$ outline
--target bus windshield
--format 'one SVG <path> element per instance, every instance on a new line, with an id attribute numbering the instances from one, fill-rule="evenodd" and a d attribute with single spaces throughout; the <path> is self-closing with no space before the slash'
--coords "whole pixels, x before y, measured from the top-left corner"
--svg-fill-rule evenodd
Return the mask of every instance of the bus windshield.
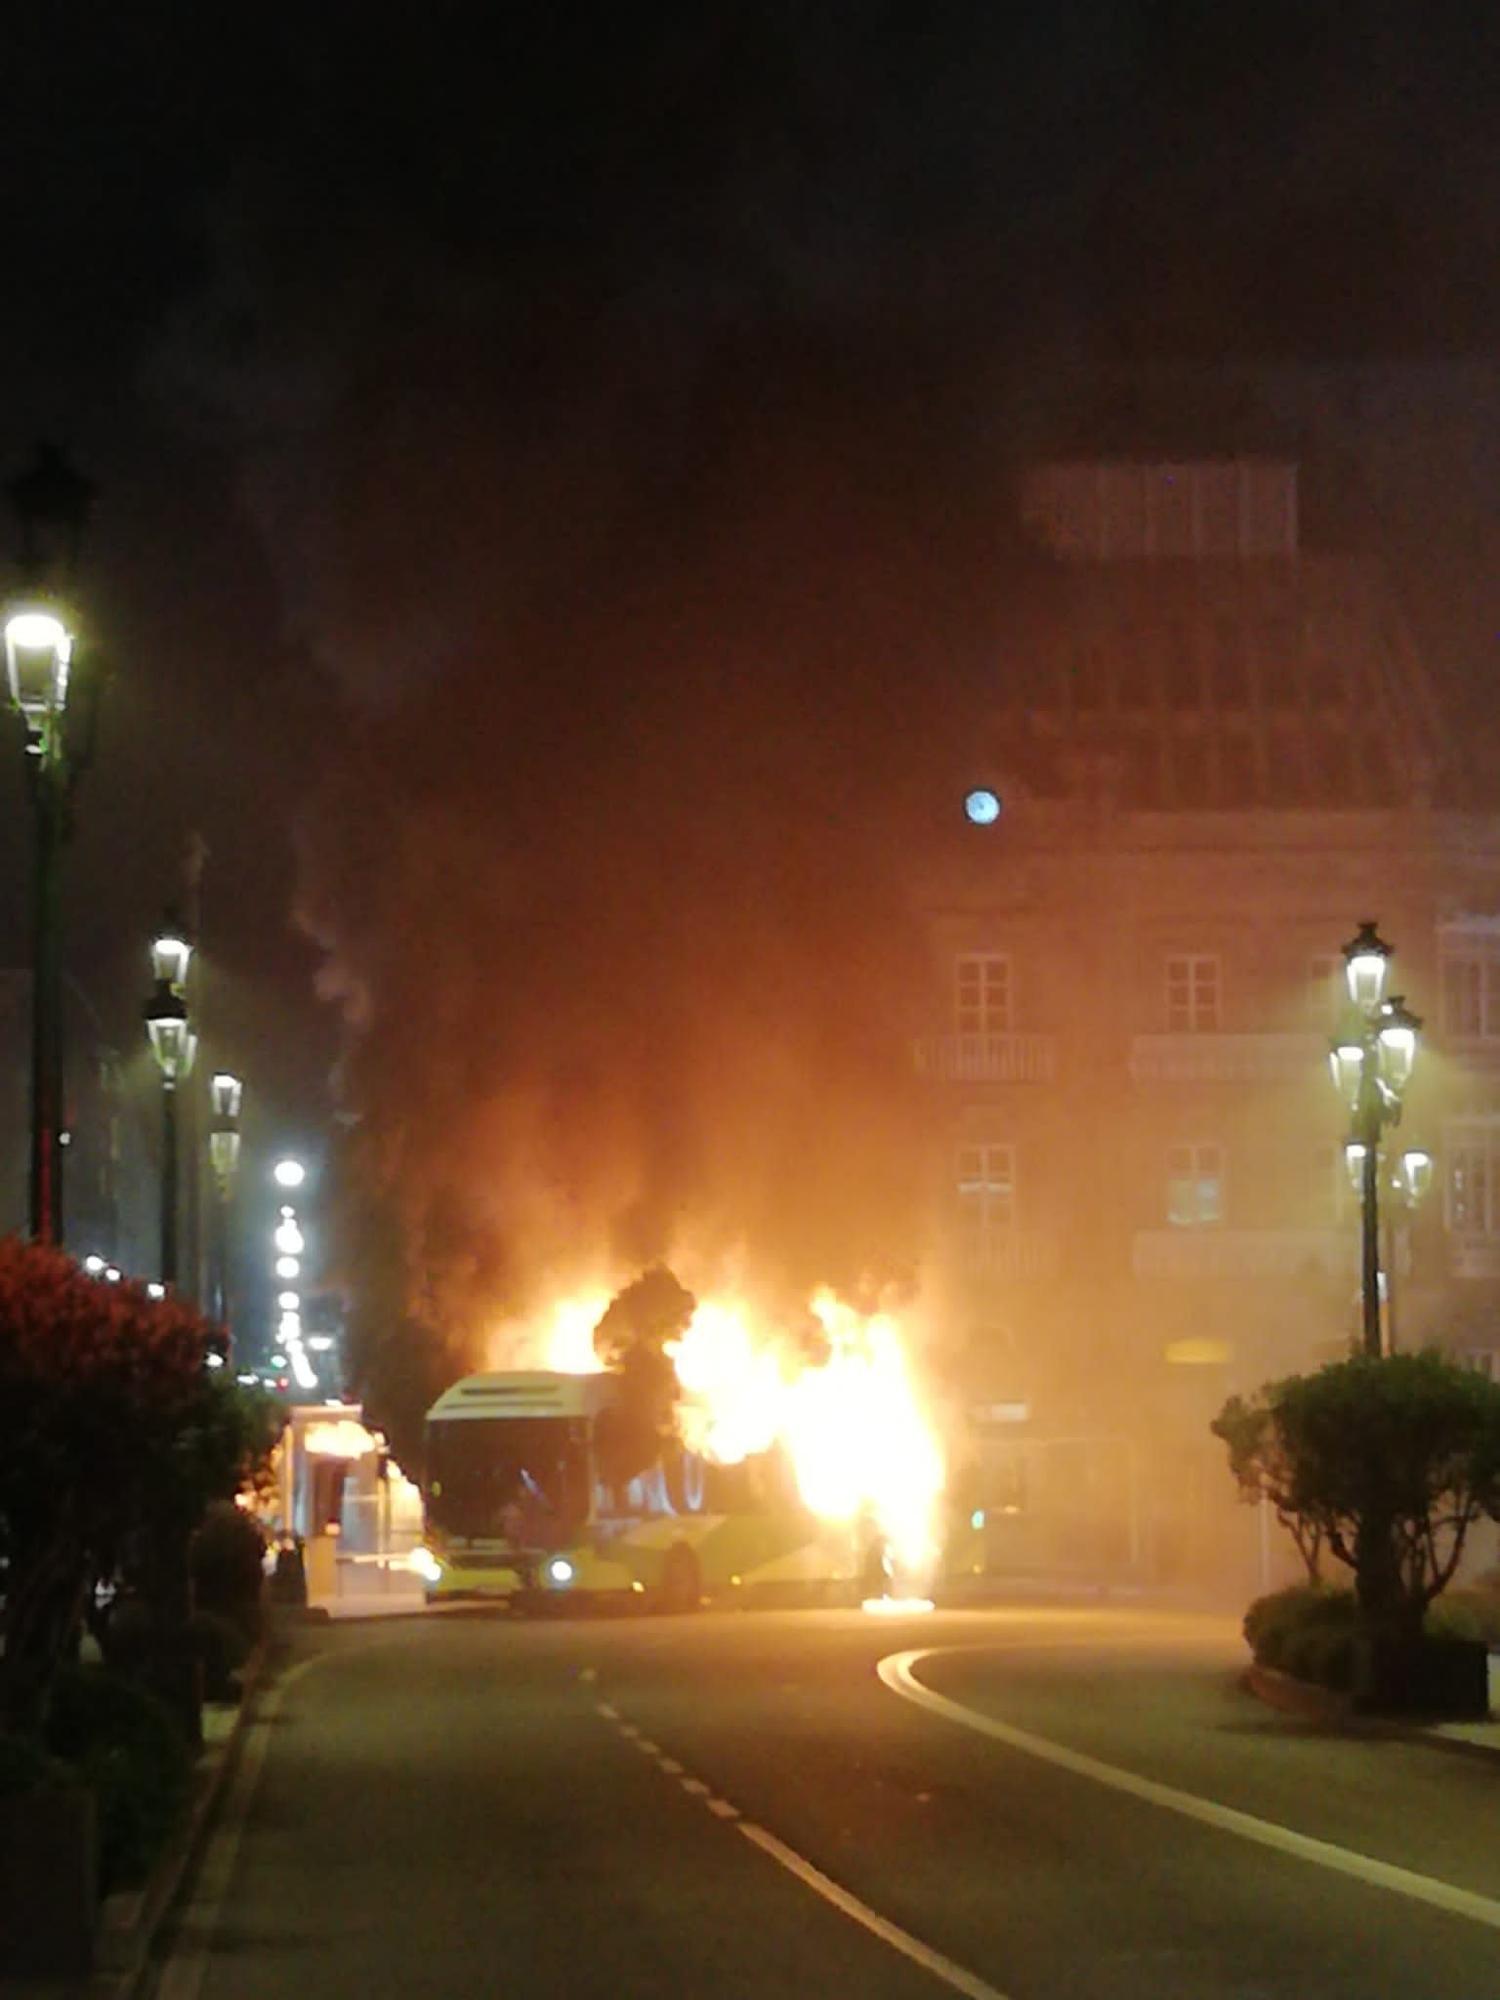
<path id="1" fill-rule="evenodd" d="M 430 1422 L 427 1441 L 428 1515 L 434 1525 L 449 1534 L 474 1539 L 498 1539 L 519 1547 L 558 1547 L 566 1545 L 590 1517 L 590 1477 L 587 1420 L 567 1417 L 502 1417 Z"/>

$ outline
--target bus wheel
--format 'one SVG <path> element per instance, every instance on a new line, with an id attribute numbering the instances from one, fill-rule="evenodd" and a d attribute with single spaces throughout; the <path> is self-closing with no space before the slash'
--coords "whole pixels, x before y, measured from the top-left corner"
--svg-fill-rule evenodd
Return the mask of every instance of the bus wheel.
<path id="1" fill-rule="evenodd" d="M 702 1590 L 701 1573 L 697 1557 L 687 1545 L 678 1542 L 669 1549 L 664 1562 L 659 1597 L 660 1608 L 669 1615 L 692 1612 L 700 1609 Z"/>

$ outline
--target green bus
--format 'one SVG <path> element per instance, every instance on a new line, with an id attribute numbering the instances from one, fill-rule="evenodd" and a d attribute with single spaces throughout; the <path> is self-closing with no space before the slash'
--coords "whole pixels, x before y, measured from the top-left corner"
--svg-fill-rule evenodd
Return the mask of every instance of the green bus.
<path id="1" fill-rule="evenodd" d="M 687 1451 L 674 1451 L 619 1488 L 600 1478 L 594 1426 L 616 1392 L 614 1376 L 531 1372 L 472 1374 L 448 1388 L 427 1414 L 423 1545 L 412 1558 L 429 1603 L 462 1598 L 505 1600 L 520 1608 L 610 1599 L 665 1611 L 692 1611 L 706 1599 L 851 1603 L 883 1585 L 880 1541 L 867 1524 L 826 1524 L 802 1505 L 785 1456 L 775 1450 L 722 1467 Z"/>

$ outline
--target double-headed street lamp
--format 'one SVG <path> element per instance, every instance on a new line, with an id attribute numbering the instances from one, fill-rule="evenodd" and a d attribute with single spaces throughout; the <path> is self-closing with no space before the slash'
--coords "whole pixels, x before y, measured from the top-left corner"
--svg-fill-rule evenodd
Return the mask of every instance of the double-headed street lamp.
<path id="1" fill-rule="evenodd" d="M 34 1241 L 61 1242 L 63 1235 L 62 1167 L 64 1080 L 61 952 L 59 930 L 60 856 L 70 831 L 73 791 L 88 757 L 70 753 L 63 734 L 70 675 L 78 638 L 68 600 L 93 488 L 53 449 L 42 447 L 30 468 L 8 487 L 20 529 L 21 595 L 7 604 L 4 619 L 4 647 L 9 698 L 25 727 L 25 760 L 34 820 L 34 917 L 32 987 L 30 1226 Z"/>
<path id="2" fill-rule="evenodd" d="M 209 1153 L 216 1191 L 214 1242 L 214 1312 L 221 1326 L 229 1327 L 228 1246 L 228 1213 L 240 1153 L 239 1121 L 243 1096 L 243 1082 L 230 1072 L 215 1072 L 210 1083 L 212 1122 L 209 1137 Z"/>
<path id="3" fill-rule="evenodd" d="M 160 1281 L 171 1287 L 177 1280 L 178 1143 L 176 1086 L 191 1073 L 197 1039 L 190 1026 L 184 990 L 192 949 L 181 928 L 170 920 L 153 942 L 151 953 L 156 988 L 144 1011 L 147 1033 L 163 1081 L 163 1133 L 160 1234 Z"/>
<path id="4" fill-rule="evenodd" d="M 1377 1357 L 1383 1352 L 1381 1304 L 1380 1208 L 1382 1176 L 1381 1136 L 1385 1128 L 1399 1123 L 1403 1099 L 1415 1062 L 1421 1021 L 1407 1009 L 1401 996 L 1385 997 L 1393 949 L 1380 938 L 1373 921 L 1365 921 L 1344 949 L 1349 1000 L 1329 1051 L 1333 1079 L 1351 1114 L 1351 1128 L 1344 1152 L 1351 1179 L 1360 1197 L 1362 1230 L 1361 1285 L 1364 1352 Z M 1387 1177 L 1387 1199 L 1408 1209 L 1416 1204 L 1430 1184 L 1432 1163 L 1426 1152 L 1404 1152 Z"/>

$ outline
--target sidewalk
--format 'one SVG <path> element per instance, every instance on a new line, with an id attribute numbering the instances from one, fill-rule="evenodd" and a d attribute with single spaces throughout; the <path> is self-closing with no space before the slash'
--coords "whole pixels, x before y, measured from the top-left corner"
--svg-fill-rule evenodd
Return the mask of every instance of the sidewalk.
<path id="1" fill-rule="evenodd" d="M 418 1615 L 428 1609 L 420 1579 L 400 1561 L 375 1558 L 340 1556 L 335 1566 L 331 1590 L 316 1590 L 310 1577 L 309 1610 L 335 1621 Z"/>

